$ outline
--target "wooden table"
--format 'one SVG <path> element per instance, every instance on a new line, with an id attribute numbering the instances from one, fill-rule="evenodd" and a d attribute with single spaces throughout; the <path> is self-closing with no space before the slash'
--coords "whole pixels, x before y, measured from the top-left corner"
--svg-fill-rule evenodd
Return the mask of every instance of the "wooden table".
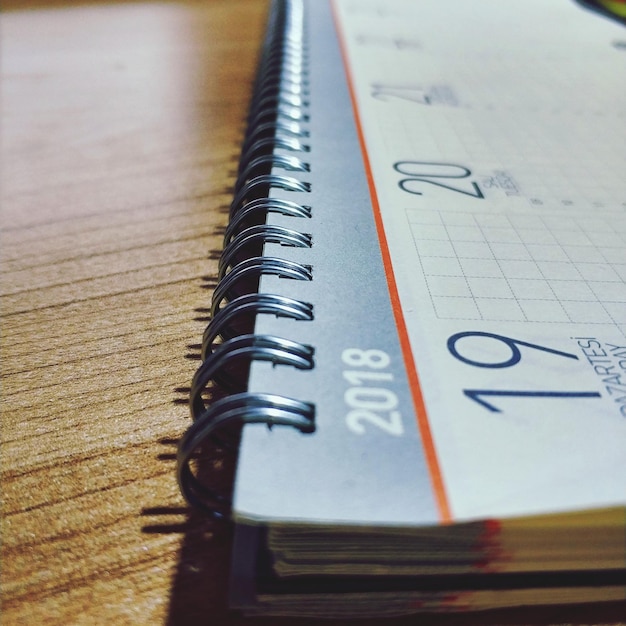
<path id="1" fill-rule="evenodd" d="M 45 2 L 12 0 L 3 3 L 1 40 L 2 82 L 2 345 L 2 624 L 304 624 L 302 620 L 245 620 L 226 612 L 230 528 L 208 521 L 185 507 L 174 478 L 174 453 L 177 440 L 188 424 L 187 389 L 197 363 L 197 347 L 217 270 L 216 265 L 267 5 L 263 0 L 226 0 L 175 2 Z M 543 623 L 620 621 L 621 608 L 501 613 L 470 618 L 472 623 Z M 463 617 L 400 620 L 396 623 L 461 624 L 469 622 Z"/>

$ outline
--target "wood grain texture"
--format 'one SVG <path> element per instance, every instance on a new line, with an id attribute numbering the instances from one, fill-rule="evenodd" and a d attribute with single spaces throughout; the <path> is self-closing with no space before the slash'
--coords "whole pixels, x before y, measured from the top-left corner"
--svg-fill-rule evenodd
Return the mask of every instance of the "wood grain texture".
<path id="1" fill-rule="evenodd" d="M 267 6 L 265 0 L 111 3 L 17 0 L 3 3 L 1 19 L 2 99 L 1 189 L 2 435 L 0 454 L 2 489 L 2 624 L 305 624 L 311 620 L 245 620 L 225 610 L 231 528 L 214 524 L 186 508 L 175 483 L 173 456 L 177 440 L 188 424 L 185 391 L 196 367 L 197 344 L 205 324 L 202 319 L 215 283 L 216 254 L 219 250 Z M 397 620 L 397 624 L 600 623 L 621 620 L 621 606 L 597 608 Z"/>
<path id="2" fill-rule="evenodd" d="M 229 1 L 186 3 L 4 3 L 2 18 L 2 349 L 2 624 L 164 623 L 185 618 L 172 615 L 172 589 L 183 570 L 205 578 L 201 564 L 179 561 L 189 521 L 175 482 L 173 455 L 177 438 L 188 424 L 185 394 L 175 390 L 188 386 L 197 362 L 186 357 L 204 329 L 196 309 L 208 305 L 216 263 L 206 255 L 219 248 L 255 65 L 267 3 Z M 214 577 L 225 577 L 227 537 L 222 530 L 221 569 Z M 196 528 L 212 550 L 202 522 Z"/>

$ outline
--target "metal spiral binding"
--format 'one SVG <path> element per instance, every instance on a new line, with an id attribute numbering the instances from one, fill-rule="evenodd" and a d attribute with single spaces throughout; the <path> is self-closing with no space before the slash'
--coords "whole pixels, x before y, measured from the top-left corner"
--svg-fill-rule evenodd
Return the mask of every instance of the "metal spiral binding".
<path id="1" fill-rule="evenodd" d="M 241 333 L 241 329 L 245 326 L 248 319 L 262 313 L 298 320 L 312 321 L 313 317 L 313 305 L 285 296 L 272 294 L 254 293 L 237 298 L 218 311 L 205 330 L 202 341 L 202 350 L 201 357 L 203 362 L 214 349 L 215 341 L 219 337 L 223 340 L 230 339 Z"/>
<path id="2" fill-rule="evenodd" d="M 194 420 L 207 409 L 202 396 L 210 381 L 215 381 L 217 377 L 221 377 L 219 383 L 233 392 L 242 391 L 236 387 L 242 385 L 242 381 L 236 377 L 229 377 L 228 367 L 235 361 L 242 359 L 247 363 L 256 360 L 268 361 L 276 365 L 290 365 L 298 369 L 313 369 L 313 348 L 295 341 L 268 335 L 245 334 L 228 340 L 218 346 L 207 357 L 195 374 L 191 384 L 190 399 L 191 416 Z"/>
<path id="3" fill-rule="evenodd" d="M 249 133 L 243 145 L 243 151 L 246 152 L 248 148 L 254 144 L 257 140 L 266 137 L 273 137 L 277 134 L 295 138 L 301 138 L 308 137 L 309 133 L 298 122 L 288 121 L 284 121 L 274 120 L 276 121 L 263 123 L 253 127 L 252 133 Z"/>
<path id="4" fill-rule="evenodd" d="M 309 115 L 303 111 L 301 105 L 295 106 L 284 100 L 273 99 L 275 109 L 268 106 L 265 108 L 261 107 L 253 119 L 249 120 L 251 125 L 260 124 L 275 117 L 282 120 L 287 120 L 297 122 L 309 122 Z"/>
<path id="5" fill-rule="evenodd" d="M 250 147 L 242 156 L 240 163 L 240 171 L 246 168 L 253 159 L 265 155 L 272 154 L 273 150 L 278 148 L 283 150 L 287 150 L 293 152 L 305 153 L 310 151 L 310 146 L 298 140 L 291 137 L 277 136 L 260 139 L 250 146 Z"/>
<path id="6" fill-rule="evenodd" d="M 290 171 L 310 171 L 309 164 L 294 156 L 271 154 L 269 155 L 263 155 L 253 158 L 247 166 L 245 170 L 241 173 L 235 186 L 235 191 L 239 192 L 244 185 L 257 176 L 261 172 L 265 171 L 268 167 L 279 168 Z"/>
<path id="7" fill-rule="evenodd" d="M 257 245 L 269 242 L 292 247 L 312 247 L 311 235 L 280 226 L 266 225 L 259 225 L 250 227 L 238 233 L 224 249 L 219 263 L 218 276 L 221 281 L 229 267 L 233 266 L 240 260 L 240 256 L 248 250 L 255 250 Z"/>
<path id="8" fill-rule="evenodd" d="M 261 275 L 271 275 L 298 280 L 312 280 L 312 271 L 310 266 L 306 266 L 289 260 L 271 257 L 254 257 L 240 262 L 222 279 L 215 289 L 210 312 L 212 317 L 216 314 L 223 300 L 230 301 L 236 297 L 256 290 L 258 286 L 258 280 Z"/>
<path id="9" fill-rule="evenodd" d="M 304 433 L 314 432 L 314 406 L 309 403 L 277 395 L 240 393 L 222 399 L 214 403 L 205 411 L 198 418 L 182 437 L 177 453 L 178 480 L 182 493 L 188 502 L 216 518 L 230 518 L 231 499 L 206 486 L 199 480 L 191 469 L 190 462 L 197 449 L 210 439 L 219 431 L 233 424 L 242 424 L 265 423 L 270 428 L 276 425 L 291 426 Z"/>
<path id="10" fill-rule="evenodd" d="M 231 216 L 235 214 L 249 201 L 261 197 L 266 197 L 270 188 L 280 188 L 287 191 L 296 192 L 306 192 L 310 191 L 310 183 L 301 181 L 293 177 L 278 175 L 266 174 L 262 174 L 246 182 L 240 189 L 236 195 L 231 206 Z"/>
<path id="11" fill-rule="evenodd" d="M 311 190 L 310 183 L 297 177 L 311 171 L 305 156 L 310 152 L 307 67 L 302 0 L 273 0 L 248 119 L 248 130 L 244 138 L 228 225 L 218 269 L 219 281 L 212 298 L 209 323 L 203 335 L 201 356 L 202 362 L 191 383 L 190 408 L 193 423 L 181 439 L 177 457 L 179 486 L 187 501 L 217 518 L 229 518 L 231 499 L 205 486 L 190 465 L 197 451 L 210 442 L 221 441 L 214 435 L 233 424 L 264 423 L 271 427 L 275 425 L 291 426 L 306 434 L 315 430 L 315 407 L 310 403 L 274 394 L 247 391 L 247 371 L 254 360 L 306 370 L 314 368 L 313 347 L 281 337 L 253 333 L 257 315 L 264 314 L 305 322 L 314 319 L 313 304 L 281 295 L 259 292 L 261 276 L 269 274 L 295 280 L 312 281 L 312 266 L 282 258 L 263 255 L 267 243 L 290 247 L 309 248 L 314 244 L 311 235 L 294 228 L 266 223 L 269 214 L 277 214 L 290 218 L 312 218 L 312 207 L 298 201 L 271 197 L 272 190 L 305 195 Z M 205 396 L 215 385 L 230 395 L 207 404 Z"/>
<path id="12" fill-rule="evenodd" d="M 259 223 L 260 219 L 264 221 L 268 213 L 276 213 L 290 217 L 300 217 L 311 218 L 311 207 L 286 200 L 271 198 L 261 198 L 247 204 L 236 213 L 231 219 L 226 229 L 224 237 L 224 245 L 228 245 L 233 237 L 239 232 L 249 225 Z"/>

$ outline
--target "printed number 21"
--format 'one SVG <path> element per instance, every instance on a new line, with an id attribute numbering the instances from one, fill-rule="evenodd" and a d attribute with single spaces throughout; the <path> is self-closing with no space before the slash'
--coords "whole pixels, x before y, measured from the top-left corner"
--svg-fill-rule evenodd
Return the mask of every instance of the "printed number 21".
<path id="1" fill-rule="evenodd" d="M 451 191 L 481 199 L 485 197 L 476 182 L 468 181 L 469 185 L 462 187 L 446 182 L 450 179 L 462 179 L 471 176 L 471 171 L 463 166 L 445 163 L 413 161 L 397 161 L 393 167 L 397 172 L 407 177 L 400 180 L 398 186 L 408 193 L 421 196 L 423 192 L 418 189 L 420 185 L 425 184 L 434 185 Z"/>

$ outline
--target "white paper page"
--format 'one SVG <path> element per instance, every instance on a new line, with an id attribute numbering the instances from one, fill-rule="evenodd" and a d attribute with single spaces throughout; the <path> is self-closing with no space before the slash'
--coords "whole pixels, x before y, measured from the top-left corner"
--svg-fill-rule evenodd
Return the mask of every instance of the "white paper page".
<path id="1" fill-rule="evenodd" d="M 458 519 L 512 515 L 622 504 L 626 499 L 626 179 L 624 148 L 626 133 L 626 32 L 618 25 L 581 8 L 569 0 L 485 0 L 477 4 L 461 0 L 334 0 L 333 6 L 380 212 L 393 267 L 389 278 L 392 291 L 397 287 L 412 351 L 452 517 Z"/>

